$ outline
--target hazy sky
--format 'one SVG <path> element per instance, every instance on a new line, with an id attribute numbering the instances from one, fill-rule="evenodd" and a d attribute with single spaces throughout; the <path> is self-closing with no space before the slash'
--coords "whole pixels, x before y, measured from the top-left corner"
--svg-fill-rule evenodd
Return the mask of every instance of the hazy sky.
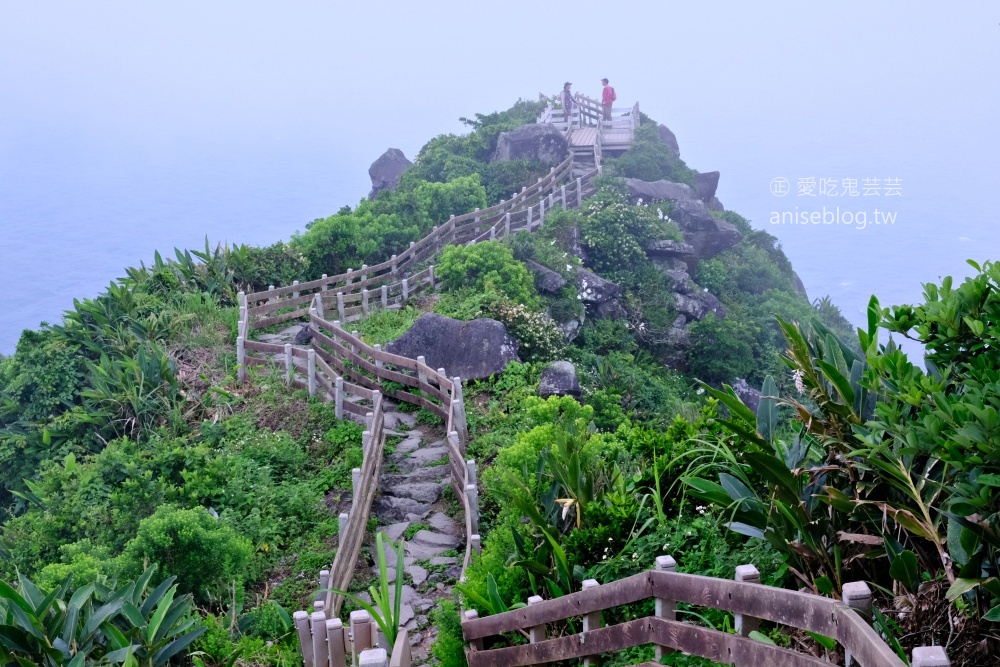
<path id="1" fill-rule="evenodd" d="M 882 265 L 870 288 L 903 281 L 918 296 L 920 281 L 956 271 L 956 256 L 996 257 L 1000 239 L 996 228 L 1000 101 L 1000 2 L 717 2 L 378 2 L 59 2 L 0 2 L 0 178 L 15 183 L 0 198 L 0 229 L 33 224 L 107 186 L 108 173 L 121 180 L 121 196 L 159 189 L 150 206 L 173 197 L 197 212 L 224 182 L 238 217 L 249 220 L 264 202 L 279 202 L 291 217 L 245 235 L 256 242 L 286 238 L 304 223 L 368 193 L 367 166 L 390 145 L 412 157 L 425 141 L 438 133 L 462 130 L 458 117 L 505 108 L 518 98 L 556 91 L 568 79 L 576 90 L 597 94 L 606 75 L 625 104 L 638 99 L 642 110 L 674 130 L 690 167 L 722 171 L 719 195 L 725 204 L 761 224 L 775 204 L 767 186 L 775 176 L 901 177 L 905 184 L 901 221 L 890 235 L 859 234 L 842 261 L 828 252 L 830 230 L 775 230 L 812 293 L 864 278 L 865 266 Z M 136 227 L 168 225 L 130 212 L 109 213 L 108 236 L 125 240 Z M 270 174 L 221 168 L 204 156 L 229 153 L 243 162 L 273 162 Z M 123 242 L 116 267 L 133 264 L 151 251 Z M 199 173 L 193 184 L 159 176 L 163 173 Z M 233 239 L 231 220 L 206 231 Z M 30 211 L 17 200 L 20 192 L 34 188 Z M 191 243 L 160 234 L 156 244 Z M 56 252 L 46 259 L 46 269 L 62 261 Z M 0 243 L 0 265 L 13 260 Z M 95 291 L 81 282 L 82 297 Z"/>

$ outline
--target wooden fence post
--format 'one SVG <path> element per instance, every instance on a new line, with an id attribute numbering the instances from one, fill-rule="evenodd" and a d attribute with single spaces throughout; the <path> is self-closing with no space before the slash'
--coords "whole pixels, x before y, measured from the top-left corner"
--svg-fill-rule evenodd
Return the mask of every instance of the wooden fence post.
<path id="1" fill-rule="evenodd" d="M 340 321 L 346 321 L 345 314 L 344 300 L 344 296 L 343 292 L 337 292 L 337 300 L 338 316 Z"/>
<path id="2" fill-rule="evenodd" d="M 950 667 L 950 661 L 943 647 L 939 646 L 923 646 L 913 648 L 912 653 L 911 667 Z"/>
<path id="3" fill-rule="evenodd" d="M 238 381 L 241 385 L 246 382 L 246 360 L 245 339 L 242 335 L 237 338 L 237 363 Z"/>
<path id="4" fill-rule="evenodd" d="M 477 485 L 471 483 L 464 486 L 471 514 L 471 529 L 473 534 L 479 534 L 479 513 L 478 490 Z"/>
<path id="5" fill-rule="evenodd" d="M 369 316 L 369 293 L 367 289 L 363 288 L 361 293 L 362 299 L 362 312 L 363 316 Z"/>
<path id="6" fill-rule="evenodd" d="M 460 436 L 461 450 L 464 457 L 465 449 L 468 442 L 468 428 L 464 403 L 461 377 L 457 376 L 452 378 L 453 386 L 453 409 L 457 409 L 454 414 L 456 419 L 458 428 L 456 428 Z M 454 404 L 457 400 L 457 406 Z"/>
<path id="7" fill-rule="evenodd" d="M 754 631 L 758 630 L 759 626 L 759 619 L 751 616 L 745 616 L 742 614 L 734 614 L 734 624 L 736 634 L 747 637 Z M 757 568 L 751 564 L 737 566 L 735 572 L 735 580 L 740 582 L 760 584 L 760 574 Z"/>
<path id="8" fill-rule="evenodd" d="M 351 352 L 357 354 L 358 350 L 357 351 L 357 346 L 353 343 L 349 345 Z M 351 330 L 351 336 L 357 340 L 359 334 L 357 330 Z"/>
<path id="9" fill-rule="evenodd" d="M 577 208 L 582 207 L 582 178 L 578 177 L 576 180 L 576 188 Z"/>
<path id="10" fill-rule="evenodd" d="M 300 292 L 298 290 L 294 290 L 292 294 L 292 298 L 295 299 L 299 297 L 300 296 Z M 292 286 L 296 286 L 299 285 L 299 281 L 295 279 L 292 283 Z"/>
<path id="11" fill-rule="evenodd" d="M 409 295 L 408 278 L 403 278 L 401 282 L 402 288 L 401 286 L 402 292 L 402 302 L 405 303 L 408 299 Z"/>
<path id="12" fill-rule="evenodd" d="M 313 657 L 313 648 L 309 624 L 309 614 L 305 611 L 296 611 L 293 615 L 293 619 L 302 652 L 305 667 L 315 667 Z"/>
<path id="13" fill-rule="evenodd" d="M 418 379 L 419 384 L 427 385 L 427 377 L 426 373 L 418 367 L 417 371 Z M 416 361 L 421 365 L 426 365 L 426 360 L 424 356 L 417 356 Z"/>
<path id="14" fill-rule="evenodd" d="M 529 628 L 529 642 L 532 644 L 546 641 L 546 628 L 545 623 Z M 527 605 L 530 606 L 541 603 L 544 600 L 539 596 L 532 596 L 527 599 Z"/>
<path id="15" fill-rule="evenodd" d="M 538 222 L 537 226 L 540 227 L 544 224 L 545 215 L 547 210 L 546 201 L 544 197 L 540 197 L 538 204 L 539 212 L 538 218 Z"/>
<path id="16" fill-rule="evenodd" d="M 872 592 L 866 583 L 862 581 L 845 583 L 842 588 L 842 595 L 844 603 L 853 610 L 860 614 L 868 623 L 871 623 L 872 613 Z M 851 667 L 853 659 L 853 657 L 849 649 L 845 646 L 845 667 Z"/>
<path id="17" fill-rule="evenodd" d="M 342 377 L 337 377 L 335 380 L 335 394 L 334 398 L 335 402 L 335 418 L 342 421 L 344 417 L 344 381 Z"/>
<path id="18" fill-rule="evenodd" d="M 272 294 L 270 294 L 274 291 L 275 287 L 274 285 L 269 285 L 268 290 L 269 294 L 267 304 L 272 304 L 276 302 L 276 297 Z"/>
<path id="19" fill-rule="evenodd" d="M 292 351 L 292 346 L 290 343 L 286 343 L 284 347 L 286 370 L 286 383 L 291 386 L 294 373 L 294 359 Z"/>
<path id="20" fill-rule="evenodd" d="M 315 396 L 317 389 L 316 353 L 314 349 L 309 349 L 307 353 L 308 386 L 309 396 Z"/>
<path id="21" fill-rule="evenodd" d="M 471 547 L 473 552 L 477 553 L 481 553 L 481 539 L 479 533 L 475 533 L 470 536 L 470 541 Z"/>
<path id="22" fill-rule="evenodd" d="M 510 233 L 511 215 L 509 211 L 504 214 L 504 238 L 509 237 Z"/>
<path id="23" fill-rule="evenodd" d="M 489 241 L 494 241 L 496 238 L 496 226 L 494 225 L 490 227 Z"/>
<path id="24" fill-rule="evenodd" d="M 470 459 L 466 461 L 466 467 L 468 483 L 472 485 L 477 485 L 477 468 L 476 463 L 474 459 Z"/>
<path id="25" fill-rule="evenodd" d="M 527 231 L 531 232 L 532 228 L 532 206 L 527 207 Z"/>
<path id="26" fill-rule="evenodd" d="M 360 492 L 361 480 L 361 468 L 352 468 L 352 502 L 356 503 Z"/>
<path id="27" fill-rule="evenodd" d="M 583 633 L 580 639 L 583 644 L 587 632 L 598 629 L 602 627 L 602 611 L 596 611 L 591 613 L 583 615 L 582 623 L 583 627 Z M 595 579 L 588 579 L 583 581 L 581 590 L 584 591 L 597 587 L 599 584 Z M 599 664 L 599 658 L 595 656 L 584 657 L 583 663 L 585 667 L 595 666 Z"/>
<path id="28" fill-rule="evenodd" d="M 325 604 L 325 591 L 330 585 L 330 570 L 321 570 L 319 578 L 319 587 L 320 589 L 317 593 L 314 599 L 314 607 L 319 610 L 319 607 L 315 607 L 316 604 Z"/>
<path id="29" fill-rule="evenodd" d="M 338 618 L 333 618 L 326 621 L 325 626 L 327 637 L 327 641 L 330 658 L 329 667 L 347 667 L 343 625 L 342 621 Z"/>
<path id="30" fill-rule="evenodd" d="M 435 290 L 435 265 L 430 265 L 428 269 L 428 284 L 431 291 Z"/>
<path id="31" fill-rule="evenodd" d="M 325 319 L 325 315 L 323 303 L 321 293 L 317 292 L 314 296 L 312 307 L 316 312 L 321 319 Z"/>
<path id="32" fill-rule="evenodd" d="M 362 264 L 361 271 L 362 269 L 361 281 L 364 282 L 366 281 L 368 276 L 367 275 L 366 269 L 368 268 L 368 264 Z"/>
<path id="33" fill-rule="evenodd" d="M 479 651 L 483 650 L 483 643 L 482 639 L 476 639 L 469 642 L 471 651 Z M 465 610 L 464 616 L 466 620 L 473 621 L 479 618 L 478 612 L 474 609 Z"/>
<path id="34" fill-rule="evenodd" d="M 371 620 L 367 611 L 361 610 L 357 610 L 350 613 L 350 625 L 353 647 L 354 660 L 356 661 L 362 652 L 371 647 L 372 643 Z"/>
<path id="35" fill-rule="evenodd" d="M 381 295 L 381 304 L 383 310 L 387 309 L 388 305 L 388 286 L 383 284 L 380 289 Z"/>
<path id="36" fill-rule="evenodd" d="M 349 519 L 349 513 L 341 513 L 338 517 L 338 548 L 344 546 L 345 542 L 345 535 Z"/>
<path id="37" fill-rule="evenodd" d="M 326 623 L 326 614 L 322 611 L 315 611 L 311 616 L 311 620 L 313 651 L 314 660 L 317 667 L 326 667 L 329 663 L 329 652 L 327 647 L 325 627 Z"/>
<path id="38" fill-rule="evenodd" d="M 564 210 L 568 210 L 568 206 L 566 194 L 566 185 L 564 184 L 560 186 L 560 203 Z"/>
<path id="39" fill-rule="evenodd" d="M 376 357 L 374 361 L 376 368 L 379 369 L 384 368 L 384 362 Z M 379 351 L 383 350 L 381 344 L 375 344 L 373 347 L 374 350 Z"/>
<path id="40" fill-rule="evenodd" d="M 676 620 L 676 603 L 674 600 L 665 598 L 655 598 L 655 616 L 669 620 Z M 672 572 L 676 572 L 676 562 L 671 556 L 665 555 L 656 557 L 655 566 L 655 571 Z M 656 645 L 654 649 L 654 659 L 658 663 L 666 653 L 672 652 L 672 648 L 662 645 Z"/>
<path id="41" fill-rule="evenodd" d="M 348 266 L 345 276 L 345 286 L 351 285 L 353 281 L 353 269 Z"/>
<path id="42" fill-rule="evenodd" d="M 391 269 L 390 273 L 394 275 L 397 271 L 397 257 L 394 253 L 392 256 L 391 254 Z"/>
<path id="43" fill-rule="evenodd" d="M 329 286 L 327 282 L 328 276 L 325 272 L 324 274 L 322 274 L 321 278 L 324 282 L 321 286 L 321 291 L 325 292 L 326 291 L 328 290 L 328 286 Z"/>
<path id="44" fill-rule="evenodd" d="M 388 667 L 388 654 L 385 648 L 371 648 L 361 652 L 358 659 L 358 667 Z"/>

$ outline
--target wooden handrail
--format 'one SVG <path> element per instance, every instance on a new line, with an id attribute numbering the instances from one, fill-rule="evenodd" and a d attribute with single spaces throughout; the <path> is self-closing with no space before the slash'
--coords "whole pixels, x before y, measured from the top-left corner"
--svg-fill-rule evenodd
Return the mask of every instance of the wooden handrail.
<path id="1" fill-rule="evenodd" d="M 809 594 L 752 583 L 665 571 L 650 571 L 511 611 L 482 618 L 462 618 L 463 637 L 474 646 L 480 646 L 483 639 L 503 633 L 533 628 L 652 598 L 709 607 L 805 630 L 836 639 L 864 667 L 903 667 L 903 663 L 861 616 L 843 602 Z M 618 650 L 652 642 L 730 664 L 735 650 L 744 657 L 735 664 L 820 664 L 814 658 L 783 649 L 781 653 L 770 654 L 776 647 L 713 630 L 662 618 L 650 617 L 573 636 L 570 643 L 559 639 L 526 646 L 484 650 L 470 650 L 469 667 L 531 665 Z M 765 652 L 773 662 L 761 661 Z"/>

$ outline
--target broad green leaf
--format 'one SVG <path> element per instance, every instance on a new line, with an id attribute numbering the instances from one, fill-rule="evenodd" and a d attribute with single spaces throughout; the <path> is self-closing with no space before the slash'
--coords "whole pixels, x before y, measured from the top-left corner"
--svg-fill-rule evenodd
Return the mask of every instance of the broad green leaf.
<path id="1" fill-rule="evenodd" d="M 805 632 L 825 649 L 830 651 L 837 647 L 837 640 L 832 638 L 809 631 Z"/>
<path id="2" fill-rule="evenodd" d="M 983 620 L 991 622 L 1000 622 L 1000 603 L 991 609 L 983 616 Z"/>
<path id="3" fill-rule="evenodd" d="M 834 585 L 828 576 L 822 576 L 814 579 L 814 584 L 819 592 L 823 595 L 830 595 L 834 589 Z"/>
<path id="4" fill-rule="evenodd" d="M 960 597 L 969 591 L 975 588 L 985 581 L 984 579 L 958 578 L 949 588 L 946 594 L 946 599 L 952 601 Z"/>
<path id="5" fill-rule="evenodd" d="M 919 577 L 919 567 L 916 555 L 911 551 L 905 550 L 894 558 L 891 563 L 889 573 L 892 578 L 912 590 L 915 586 Z"/>
<path id="6" fill-rule="evenodd" d="M 202 626 L 172 641 L 160 649 L 154 654 L 153 659 L 154 665 L 166 665 L 170 659 L 182 651 L 207 630 L 206 626 Z"/>
<path id="7" fill-rule="evenodd" d="M 501 597 L 499 593 L 496 581 L 492 573 L 488 573 L 487 578 L 487 591 L 495 613 L 502 613 L 508 611 L 508 609 Z"/>
<path id="8" fill-rule="evenodd" d="M 155 612 L 150 620 L 146 630 L 146 639 L 148 643 L 153 643 L 162 622 L 170 608 L 176 591 L 176 586 L 172 586 L 163 597 L 158 604 Z"/>
<path id="9" fill-rule="evenodd" d="M 166 579 L 158 585 L 145 601 L 139 611 L 143 617 L 148 617 L 163 596 L 172 585 L 177 577 L 171 576 Z"/>
<path id="10" fill-rule="evenodd" d="M 796 498 L 799 492 L 794 475 L 781 460 L 771 455 L 760 452 L 750 452 L 744 455 L 747 461 L 755 471 L 768 481 L 780 487 Z"/>
<path id="11" fill-rule="evenodd" d="M 5 599 L 11 601 L 26 613 L 32 613 L 33 609 L 23 597 L 5 581 L 0 580 L 0 599 Z"/>
<path id="12" fill-rule="evenodd" d="M 778 394 L 777 388 L 772 377 L 768 375 L 765 379 L 762 388 L 756 416 L 757 431 L 761 438 L 768 443 L 773 443 L 777 426 L 778 414 L 777 406 Z"/>
<path id="13" fill-rule="evenodd" d="M 766 635 L 756 630 L 749 632 L 748 638 L 772 645 L 776 645 L 776 643 Z"/>
<path id="14" fill-rule="evenodd" d="M 87 637 L 93 633 L 106 621 L 111 618 L 119 612 L 124 604 L 123 600 L 119 599 L 103 605 L 93 612 L 93 613 L 87 620 L 83 630 L 82 636 Z"/>
<path id="15" fill-rule="evenodd" d="M 737 533 L 750 537 L 765 539 L 765 531 L 741 522 L 731 522 L 725 525 L 730 529 Z"/>

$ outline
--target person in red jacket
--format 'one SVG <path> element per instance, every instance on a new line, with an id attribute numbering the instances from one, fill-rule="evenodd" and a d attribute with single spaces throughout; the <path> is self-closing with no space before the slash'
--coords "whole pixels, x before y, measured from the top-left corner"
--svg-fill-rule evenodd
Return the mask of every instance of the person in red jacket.
<path id="1" fill-rule="evenodd" d="M 603 77 L 602 81 L 603 87 L 602 100 L 604 120 L 609 121 L 611 120 L 612 103 L 617 100 L 617 97 L 614 88 L 609 85 L 609 80 Z"/>

